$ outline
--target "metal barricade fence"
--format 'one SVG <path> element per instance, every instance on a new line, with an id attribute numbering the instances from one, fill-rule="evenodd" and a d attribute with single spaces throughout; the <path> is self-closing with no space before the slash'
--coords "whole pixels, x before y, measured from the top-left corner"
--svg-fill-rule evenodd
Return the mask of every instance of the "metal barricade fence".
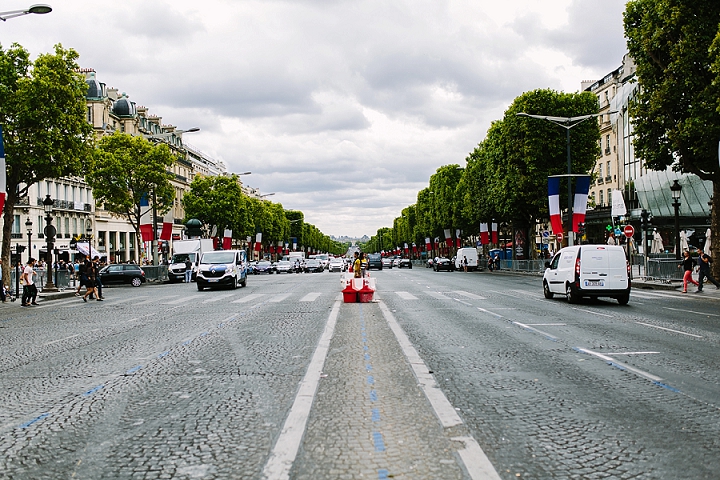
<path id="1" fill-rule="evenodd" d="M 168 273 L 168 265 L 160 265 L 156 266 L 148 265 L 143 265 L 141 267 L 145 273 L 145 277 L 147 281 L 154 282 L 164 282 L 169 280 Z"/>
<path id="2" fill-rule="evenodd" d="M 647 267 L 646 278 L 650 280 L 658 280 L 670 283 L 672 280 L 681 281 L 684 273 L 682 269 L 678 267 L 680 261 L 676 259 L 656 258 L 649 258 Z"/>

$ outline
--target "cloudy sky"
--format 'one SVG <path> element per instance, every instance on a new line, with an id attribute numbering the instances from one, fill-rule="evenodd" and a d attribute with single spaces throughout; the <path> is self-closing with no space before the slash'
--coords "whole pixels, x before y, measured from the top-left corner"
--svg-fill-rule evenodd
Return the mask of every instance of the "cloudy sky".
<path id="1" fill-rule="evenodd" d="M 535 87 L 577 92 L 582 80 L 597 80 L 620 65 L 625 49 L 622 21 L 625 0 L 607 0 L 599 3 L 582 0 L 394 0 L 252 0 L 124 0 L 120 3 L 79 0 L 47 0 L 54 10 L 51 14 L 23 16 L 0 24 L 0 43 L 5 47 L 16 41 L 35 54 L 50 51 L 56 42 L 79 51 L 81 67 L 96 69 L 98 80 L 127 93 L 133 101 L 180 128 L 200 127 L 202 132 L 185 135 L 184 140 L 225 163 L 231 172 L 253 171 L 245 183 L 270 194 L 287 209 L 301 209 L 309 222 L 328 235 L 372 235 L 412 203 L 437 167 L 453 163 L 464 165 L 465 156 L 483 139 L 492 120 L 499 119 L 515 97 Z M 27 8 L 34 0 L 0 0 L 0 11 Z"/>

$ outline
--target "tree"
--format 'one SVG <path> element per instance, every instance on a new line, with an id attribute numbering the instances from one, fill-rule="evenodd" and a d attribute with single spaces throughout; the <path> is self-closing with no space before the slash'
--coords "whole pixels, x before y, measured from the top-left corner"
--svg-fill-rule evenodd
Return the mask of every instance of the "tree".
<path id="1" fill-rule="evenodd" d="M 630 0 L 625 8 L 624 23 L 628 49 L 637 66 L 638 96 L 630 107 L 630 114 L 633 119 L 635 155 L 643 159 L 648 169 L 663 170 L 670 167 L 677 171 L 694 174 L 713 183 L 713 199 L 711 227 L 713 239 L 719 239 L 720 179 L 717 150 L 720 137 L 720 39 L 718 28 L 720 21 L 720 3 L 715 1 L 667 0 Z M 720 243 L 715 240 L 712 246 L 715 259 L 720 255 Z M 720 274 L 720 263 L 715 262 L 714 275 Z"/>
<path id="2" fill-rule="evenodd" d="M 30 186 L 45 179 L 82 175 L 85 167 L 90 164 L 93 137 L 92 128 L 85 119 L 86 102 L 85 98 L 86 86 L 83 76 L 76 74 L 78 53 L 56 44 L 53 54 L 41 54 L 33 63 L 29 58 L 29 53 L 17 43 L 5 51 L 0 46 L 0 123 L 3 127 L 4 146 L 6 155 L 6 177 L 7 196 L 3 211 L 2 262 L 3 284 L 10 284 L 10 258 L 12 225 L 14 218 L 13 209 L 19 199 L 27 195 Z"/>
<path id="3" fill-rule="evenodd" d="M 155 202 L 156 211 L 160 216 L 171 207 L 174 197 L 174 189 L 170 181 L 175 176 L 167 171 L 175 162 L 175 157 L 167 145 L 162 143 L 156 145 L 141 137 L 135 137 L 125 133 L 116 132 L 111 135 L 103 137 L 94 153 L 94 164 L 86 178 L 93 191 L 96 202 L 104 205 L 105 210 L 126 218 L 136 231 L 140 232 L 141 214 L 140 203 L 142 198 L 146 196 Z M 139 233 L 136 237 L 139 248 L 141 240 Z"/>
<path id="4" fill-rule="evenodd" d="M 250 234 L 252 227 L 249 214 L 249 199 L 242 191 L 237 174 L 230 176 L 196 176 L 191 183 L 189 191 L 184 194 L 182 202 L 185 213 L 185 222 L 194 217 L 201 221 L 209 231 L 212 226 L 216 226 L 221 234 L 226 228 L 232 229 L 234 238 L 242 238 Z"/>

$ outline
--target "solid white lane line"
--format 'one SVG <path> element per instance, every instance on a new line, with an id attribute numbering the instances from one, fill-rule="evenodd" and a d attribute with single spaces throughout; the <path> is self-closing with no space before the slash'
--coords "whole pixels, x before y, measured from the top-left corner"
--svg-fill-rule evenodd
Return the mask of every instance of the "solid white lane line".
<path id="1" fill-rule="evenodd" d="M 606 317 L 610 318 L 614 318 L 614 316 L 601 313 L 589 310 L 572 307 L 573 310 L 581 311 L 592 314 Z"/>
<path id="2" fill-rule="evenodd" d="M 492 312 L 483 308 L 477 307 L 479 311 L 481 311 L 497 317 L 499 318 L 503 318 L 503 316 L 499 314 Z"/>
<path id="3" fill-rule="evenodd" d="M 720 316 L 720 315 L 702 312 L 692 311 L 684 309 L 680 309 L 667 307 L 662 308 L 674 311 L 679 311 L 685 313 L 691 313 L 701 315 L 712 316 L 716 317 Z"/>
<path id="4" fill-rule="evenodd" d="M 289 293 L 284 293 L 286 294 L 282 294 L 276 295 L 269 299 L 269 302 L 275 303 L 279 303 L 288 298 L 291 294 Z"/>
<path id="5" fill-rule="evenodd" d="M 403 299 L 408 300 L 417 300 L 418 298 L 408 292 L 404 291 L 397 291 L 399 292 L 394 292 Z"/>
<path id="6" fill-rule="evenodd" d="M 479 300 L 485 300 L 485 297 L 483 297 L 478 295 L 463 291 L 455 291 L 456 294 L 467 297 L 468 298 Z"/>
<path id="7" fill-rule="evenodd" d="M 299 388 L 292 406 L 284 424 L 278 439 L 264 468 L 263 472 L 265 479 L 280 480 L 287 479 L 300 446 L 312 405 L 314 400 L 326 357 L 337 320 L 341 302 L 336 300 L 328 318 L 324 331 L 321 337 Z"/>
<path id="8" fill-rule="evenodd" d="M 452 299 L 467 306 L 472 306 L 472 304 L 456 298 Z"/>
<path id="9" fill-rule="evenodd" d="M 703 338 L 702 336 L 688 333 L 663 327 L 658 326 L 650 324 L 639 322 L 635 322 L 638 324 L 645 326 L 659 329 L 672 332 L 697 338 Z"/>
<path id="10" fill-rule="evenodd" d="M 319 292 L 312 292 L 305 295 L 302 299 L 301 297 L 300 302 L 312 302 L 316 300 L 323 293 Z"/>
<path id="11" fill-rule="evenodd" d="M 250 294 L 237 300 L 230 302 L 233 303 L 246 303 L 260 298 L 264 296 L 264 294 Z"/>
<path id="12" fill-rule="evenodd" d="M 429 371 L 426 365 L 388 308 L 382 301 L 378 304 L 390 328 L 393 332 L 406 358 L 410 364 L 420 386 L 443 427 L 447 428 L 464 424 L 447 398 L 437 385 L 433 375 Z M 458 452 L 470 476 L 474 480 L 488 479 L 495 480 L 501 480 L 495 469 L 474 438 L 469 436 L 454 438 L 465 443 L 465 448 Z"/>
<path id="13" fill-rule="evenodd" d="M 60 342 L 74 338 L 79 336 L 83 334 L 76 334 L 71 336 L 56 340 L 43 344 L 43 346 L 47 346 Z"/>
<path id="14" fill-rule="evenodd" d="M 577 348 L 578 351 L 592 355 L 619 366 L 638 375 L 648 379 L 652 381 L 659 382 L 663 379 L 662 378 L 643 371 L 618 361 L 606 355 L 602 354 L 586 349 L 581 348 Z"/>
<path id="15" fill-rule="evenodd" d="M 525 325 L 532 326 L 565 326 L 568 324 L 562 323 L 540 323 L 538 324 L 527 324 Z"/>
<path id="16" fill-rule="evenodd" d="M 528 330 L 530 330 L 545 336 L 557 342 L 558 338 L 548 333 L 525 324 L 515 321 L 512 322 L 512 323 Z"/>
<path id="17" fill-rule="evenodd" d="M 635 355 L 654 354 L 658 354 L 661 352 L 651 351 L 646 351 L 644 352 L 620 352 L 606 353 L 606 355 Z"/>

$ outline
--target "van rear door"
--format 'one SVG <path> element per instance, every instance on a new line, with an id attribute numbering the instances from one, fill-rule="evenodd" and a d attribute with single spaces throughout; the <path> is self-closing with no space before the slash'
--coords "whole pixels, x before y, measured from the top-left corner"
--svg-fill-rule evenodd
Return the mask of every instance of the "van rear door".
<path id="1" fill-rule="evenodd" d="M 608 247 L 600 245 L 598 246 L 583 246 L 581 250 L 580 263 L 580 288 L 584 290 L 588 290 L 609 289 L 609 254 Z"/>

